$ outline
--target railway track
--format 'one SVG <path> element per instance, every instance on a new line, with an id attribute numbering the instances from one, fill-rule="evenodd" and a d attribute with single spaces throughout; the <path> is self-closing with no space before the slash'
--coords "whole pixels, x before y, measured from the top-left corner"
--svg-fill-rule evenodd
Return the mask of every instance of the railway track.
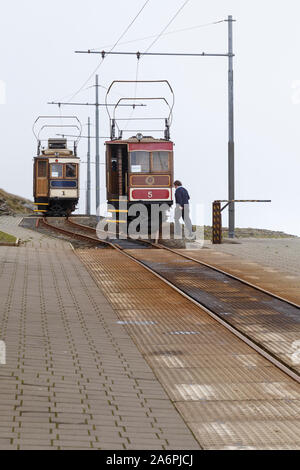
<path id="1" fill-rule="evenodd" d="M 48 229 L 53 231 L 58 232 L 72 239 L 77 239 L 82 240 L 89 243 L 93 245 L 98 244 L 105 246 L 109 245 L 107 243 L 97 238 L 90 235 L 84 235 L 78 231 L 74 231 L 68 230 L 64 227 L 63 227 L 49 223 L 46 217 L 45 216 L 42 220 L 42 224 Z M 39 218 L 38 221 L 40 220 Z"/>
<path id="2" fill-rule="evenodd" d="M 105 247 L 109 247 L 122 251 L 127 249 L 154 248 L 160 248 L 159 246 L 149 241 L 143 240 L 119 239 L 115 239 L 101 240 L 97 235 L 96 229 L 85 225 L 79 224 L 67 218 L 63 219 L 64 223 L 64 226 L 52 224 L 51 225 L 45 216 L 42 220 L 43 225 L 50 230 L 58 232 L 68 237 L 68 238 L 81 240 L 88 243 L 92 245 L 101 245 Z M 72 229 L 67 229 L 65 225 L 69 225 Z M 89 236 L 85 233 L 84 234 L 81 232 L 88 232 Z"/>
<path id="3" fill-rule="evenodd" d="M 270 346 L 261 343 L 255 336 L 255 332 L 246 331 L 247 322 L 254 315 L 259 323 L 258 315 L 264 320 L 269 317 L 275 322 L 276 328 L 281 328 L 285 325 L 289 333 L 299 333 L 300 321 L 300 307 L 297 305 L 225 272 L 168 247 L 148 241 L 134 240 L 98 240 L 95 228 L 82 225 L 71 220 L 65 221 L 73 230 L 54 226 L 45 220 L 44 224 L 51 228 L 71 237 L 79 238 L 95 245 L 97 243 L 114 249 L 138 263 L 161 279 L 182 295 L 191 301 L 228 329 L 236 336 L 288 375 L 299 383 L 300 379 L 299 373 L 291 362 L 270 350 Z M 155 248 L 155 250 L 146 250 L 141 248 Z M 295 336 L 296 341 L 300 337 Z"/>
<path id="4" fill-rule="evenodd" d="M 153 247 L 155 248 L 158 246 L 153 243 L 149 241 L 145 240 L 134 240 L 129 238 L 123 239 L 114 239 L 112 238 L 107 240 L 103 240 L 104 243 L 107 243 L 107 247 L 108 246 L 122 250 L 137 248 L 149 248 Z M 66 219 L 66 223 L 75 229 L 78 229 L 88 233 L 92 234 L 99 240 L 96 229 L 73 221 L 71 218 Z M 109 234 L 111 232 L 104 232 L 105 234 Z"/>
<path id="5" fill-rule="evenodd" d="M 299 305 L 258 286 L 236 276 L 228 273 L 216 267 L 192 257 L 172 248 L 163 245 L 159 243 L 155 243 L 145 240 L 141 243 L 148 244 L 159 249 L 163 249 L 170 252 L 180 256 L 185 259 L 190 260 L 200 265 L 211 269 L 217 272 L 221 273 L 230 278 L 238 281 L 243 284 L 251 287 L 259 291 L 269 295 L 285 302 L 288 304 L 300 309 L 300 305 Z M 79 224 L 68 218 L 68 223 L 83 230 L 91 233 L 96 234 L 96 230 L 94 228 L 81 224 Z M 135 243 L 139 243 L 138 239 Z"/>

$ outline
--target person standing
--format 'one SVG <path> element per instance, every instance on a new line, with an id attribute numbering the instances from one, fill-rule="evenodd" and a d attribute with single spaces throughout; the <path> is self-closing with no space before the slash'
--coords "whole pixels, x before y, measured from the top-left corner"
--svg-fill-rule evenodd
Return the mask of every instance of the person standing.
<path id="1" fill-rule="evenodd" d="M 184 222 L 186 229 L 188 233 L 188 238 L 196 238 L 193 234 L 192 227 L 192 223 L 190 218 L 190 214 L 189 203 L 190 197 L 188 192 L 182 185 L 181 181 L 177 180 L 174 182 L 175 192 L 175 200 L 176 204 L 174 217 L 175 221 L 175 235 L 181 237 L 182 234 L 181 229 L 181 225 L 179 222 L 180 218 L 182 218 Z"/>

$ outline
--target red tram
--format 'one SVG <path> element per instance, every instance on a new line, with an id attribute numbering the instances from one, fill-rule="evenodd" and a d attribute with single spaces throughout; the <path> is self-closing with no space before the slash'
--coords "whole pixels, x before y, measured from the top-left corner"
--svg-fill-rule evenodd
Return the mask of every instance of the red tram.
<path id="1" fill-rule="evenodd" d="M 173 204 L 172 194 L 173 176 L 173 143 L 170 139 L 170 116 L 166 118 L 154 118 L 164 120 L 166 126 L 162 130 L 165 138 L 155 138 L 151 136 L 144 136 L 140 131 L 134 136 L 126 139 L 122 138 L 123 131 L 119 129 L 119 137 L 115 137 L 115 128 L 118 120 L 114 116 L 111 120 L 111 140 L 106 142 L 106 172 L 107 202 L 114 208 L 109 210 L 116 213 L 115 221 L 121 220 L 120 213 L 125 212 L 120 207 L 121 203 L 127 202 L 127 212 L 132 204 L 141 203 L 148 208 L 148 220 L 150 220 L 151 208 L 153 204 L 169 207 Z M 134 98 L 134 100 L 162 100 L 167 103 L 166 98 L 149 98 Z M 108 93 L 114 83 L 120 83 L 119 81 L 113 83 L 109 89 Z M 170 115 L 173 108 L 169 107 Z M 170 86 L 167 81 L 158 81 L 166 83 Z M 118 104 L 123 100 L 119 99 Z"/>
<path id="2" fill-rule="evenodd" d="M 107 201 L 113 205 L 122 197 L 126 196 L 129 204 L 139 202 L 150 204 L 155 203 L 166 203 L 171 206 L 173 204 L 172 197 L 173 167 L 173 142 L 161 139 L 155 139 L 151 137 L 133 137 L 126 140 L 115 140 L 106 142 L 107 188 Z"/>

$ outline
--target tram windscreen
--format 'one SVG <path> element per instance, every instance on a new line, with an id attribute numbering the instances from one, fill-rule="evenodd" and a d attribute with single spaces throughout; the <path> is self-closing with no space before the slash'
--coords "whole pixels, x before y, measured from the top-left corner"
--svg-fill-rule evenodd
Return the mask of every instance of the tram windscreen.
<path id="1" fill-rule="evenodd" d="M 54 178 L 61 178 L 63 175 L 63 165 L 61 164 L 52 164 L 51 167 L 51 177 Z"/>
<path id="2" fill-rule="evenodd" d="M 76 176 L 76 164 L 72 163 L 68 163 L 67 165 L 66 163 L 66 177 L 75 178 Z"/>
<path id="3" fill-rule="evenodd" d="M 131 152 L 131 172 L 133 173 L 148 172 L 150 171 L 150 153 L 146 151 L 140 151 L 136 152 Z"/>
<path id="4" fill-rule="evenodd" d="M 168 171 L 169 169 L 169 152 L 163 151 L 156 151 L 152 153 L 152 171 Z"/>

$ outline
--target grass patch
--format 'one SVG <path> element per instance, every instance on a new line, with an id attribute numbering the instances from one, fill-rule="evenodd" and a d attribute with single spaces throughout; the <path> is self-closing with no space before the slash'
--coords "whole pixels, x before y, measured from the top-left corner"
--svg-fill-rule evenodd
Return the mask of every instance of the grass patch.
<path id="1" fill-rule="evenodd" d="M 0 244 L 3 243 L 15 243 L 17 239 L 13 236 L 4 232 L 0 231 Z"/>
<path id="2" fill-rule="evenodd" d="M 297 236 L 285 233 L 281 231 L 274 231 L 266 229 L 248 228 L 235 228 L 235 238 L 274 238 L 278 239 L 283 238 L 297 238 Z M 204 226 L 204 237 L 207 241 L 212 238 L 212 228 L 209 226 Z M 228 238 L 228 228 L 224 227 L 222 230 L 222 235 L 224 239 Z"/>
<path id="3" fill-rule="evenodd" d="M 6 204 L 8 210 L 14 213 L 29 214 L 33 213 L 33 205 L 32 201 L 12 194 L 8 193 L 2 189 L 0 189 L 0 205 L 1 207 L 1 202 Z"/>
<path id="4" fill-rule="evenodd" d="M 282 231 L 276 231 L 267 229 L 251 228 L 245 228 L 235 227 L 235 239 L 249 238 L 264 239 L 272 239 L 299 238 L 298 236 L 286 233 Z M 212 227 L 207 225 L 203 226 L 199 226 L 193 225 L 193 230 L 204 230 L 204 240 L 212 240 Z M 228 228 L 223 226 L 222 231 L 222 236 L 223 240 L 228 239 Z M 174 233 L 174 226 L 173 221 L 170 225 L 170 232 L 172 236 Z"/>

